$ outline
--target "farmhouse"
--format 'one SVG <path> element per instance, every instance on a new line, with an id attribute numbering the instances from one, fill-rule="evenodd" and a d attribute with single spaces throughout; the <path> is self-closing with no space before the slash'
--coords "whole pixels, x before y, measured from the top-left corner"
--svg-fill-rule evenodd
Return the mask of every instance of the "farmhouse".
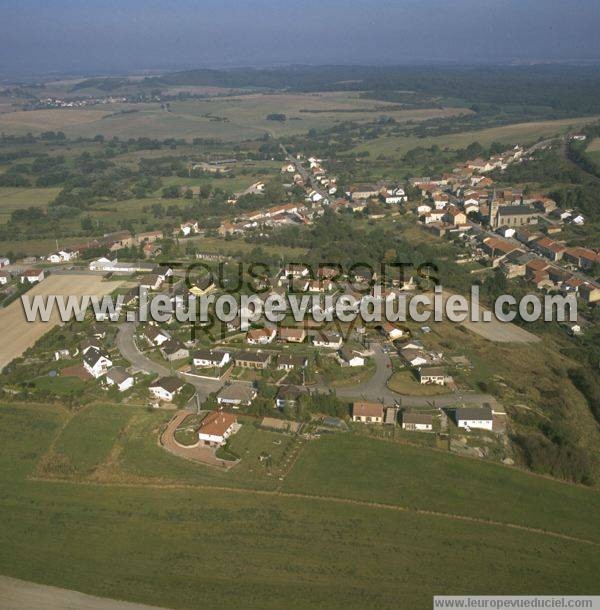
<path id="1" fill-rule="evenodd" d="M 105 381 L 108 386 L 116 386 L 119 391 L 123 392 L 131 388 L 134 384 L 134 377 L 126 371 L 123 367 L 112 367 L 107 372 L 105 376 Z"/>
<path id="2" fill-rule="evenodd" d="M 159 379 L 151 384 L 149 388 L 150 393 L 160 400 L 168 402 L 171 402 L 174 398 L 181 390 L 185 384 L 179 378 L 172 376 L 168 376 Z"/>
<path id="3" fill-rule="evenodd" d="M 239 382 L 233 382 L 222 389 L 217 396 L 217 404 L 231 406 L 234 408 L 238 408 L 241 406 L 249 406 L 257 395 L 256 391 L 251 383 Z"/>
<path id="4" fill-rule="evenodd" d="M 481 429 L 492 430 L 493 422 L 493 417 L 491 408 L 487 407 L 463 407 L 455 409 L 455 418 L 456 424 L 459 428 L 470 429 Z"/>
<path id="5" fill-rule="evenodd" d="M 383 423 L 384 411 L 383 407 L 380 403 L 364 402 L 354 402 L 352 406 L 352 419 L 354 422 L 369 423 Z"/>
<path id="6" fill-rule="evenodd" d="M 224 444 L 229 437 L 236 432 L 238 428 L 236 416 L 222 411 L 212 411 L 202 421 L 198 430 L 198 437 L 200 444 L 211 447 L 218 447 Z"/>
<path id="7" fill-rule="evenodd" d="M 106 373 L 108 369 L 112 366 L 112 362 L 106 352 L 96 347 L 91 347 L 84 352 L 83 362 L 84 368 L 96 379 L 100 377 Z"/>
<path id="8" fill-rule="evenodd" d="M 404 430 L 415 431 L 433 431 L 433 420 L 432 415 L 409 412 L 404 412 L 402 416 L 402 427 Z"/>
<path id="9" fill-rule="evenodd" d="M 446 379 L 446 370 L 442 367 L 422 367 L 419 371 L 420 384 L 428 384 L 445 385 Z"/>
<path id="10" fill-rule="evenodd" d="M 271 355 L 259 350 L 255 352 L 247 351 L 238 352 L 235 357 L 235 365 L 244 368 L 266 369 L 271 359 Z"/>

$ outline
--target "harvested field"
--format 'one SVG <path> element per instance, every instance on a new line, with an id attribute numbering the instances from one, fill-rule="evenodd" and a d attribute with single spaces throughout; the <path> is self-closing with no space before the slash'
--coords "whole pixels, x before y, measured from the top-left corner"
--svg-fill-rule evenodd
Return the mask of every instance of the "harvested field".
<path id="1" fill-rule="evenodd" d="M 24 312 L 22 303 L 19 299 L 0 311 L 0 331 L 4 337 L 2 349 L 0 351 L 0 370 L 14 359 L 22 355 L 26 350 L 34 345 L 39 338 L 59 323 L 58 312 L 54 311 L 50 321 L 45 323 L 40 321 L 28 322 Z M 100 297 L 113 291 L 119 286 L 120 282 L 104 282 L 99 276 L 75 275 L 59 275 L 51 276 L 32 288 L 27 294 L 31 297 L 35 296 L 62 295 L 66 296 L 72 294 L 77 296 L 92 295 Z"/>

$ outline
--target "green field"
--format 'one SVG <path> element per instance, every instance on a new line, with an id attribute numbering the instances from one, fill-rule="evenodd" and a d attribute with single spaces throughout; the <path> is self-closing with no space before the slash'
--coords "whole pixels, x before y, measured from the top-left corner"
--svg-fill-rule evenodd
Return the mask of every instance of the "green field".
<path id="1" fill-rule="evenodd" d="M 11 214 L 14 210 L 27 208 L 31 206 L 45 208 L 50 201 L 55 198 L 60 190 L 59 188 L 18 188 L 0 187 L 0 223 L 8 222 Z"/>
<path id="2" fill-rule="evenodd" d="M 76 414 L 68 423 L 53 448 L 53 453 L 66 461 L 60 461 L 61 465 L 65 463 L 73 467 L 76 473 L 88 473 L 107 459 L 109 453 L 119 433 L 126 425 L 132 415 L 132 411 L 129 407 L 121 406 L 93 405 Z"/>
<path id="3" fill-rule="evenodd" d="M 224 483 L 230 473 L 220 473 L 219 488 L 193 482 L 192 471 L 202 473 L 210 470 L 172 457 L 157 447 L 154 434 L 147 438 L 145 453 L 135 452 L 146 473 L 177 475 L 180 486 L 152 484 L 145 476 L 131 479 L 122 472 L 112 483 L 86 484 L 30 479 L 38 462 L 53 442 L 80 462 L 94 465 L 105 456 L 123 422 L 122 410 L 95 408 L 86 417 L 101 418 L 95 422 L 78 415 L 62 430 L 67 415 L 56 407 L 4 405 L 0 409 L 0 516 L 2 520 L 0 572 L 7 575 L 109 597 L 132 600 L 174 608 L 333 608 L 430 608 L 433 593 L 506 594 L 510 593 L 595 594 L 600 561 L 597 546 L 540 532 L 495 525 L 484 520 L 513 522 L 599 542 L 599 493 L 488 464 L 350 435 L 333 436 L 309 443 L 278 493 L 256 483 L 245 489 L 234 480 Z M 139 410 L 132 415 L 156 428 L 163 416 Z M 418 511 L 414 508 L 466 515 L 484 519 L 467 521 Z M 100 439 L 87 446 L 86 423 L 93 426 Z M 410 510 L 379 506 L 375 502 L 404 506 Z"/>
<path id="4" fill-rule="evenodd" d="M 37 133 L 50 129 L 61 130 L 69 137 L 92 137 L 98 134 L 123 138 L 136 137 L 163 138 L 216 138 L 233 141 L 259 137 L 267 132 L 280 136 L 306 132 L 310 129 L 329 127 L 341 120 L 369 121 L 383 114 L 393 117 L 400 122 L 446 116 L 468 111 L 461 109 L 385 110 L 388 105 L 375 100 L 359 99 L 359 93 L 336 93 L 294 94 L 253 94 L 244 96 L 173 102 L 169 113 L 157 103 L 137 104 L 112 104 L 103 108 L 37 110 L 5 113 L 0 115 L 0 131 L 11 134 Z M 266 116 L 273 113 L 284 113 L 291 119 L 284 122 L 266 120 Z"/>
<path id="5" fill-rule="evenodd" d="M 29 256 L 45 256 L 56 249 L 56 240 L 51 238 L 43 239 L 16 240 L 12 241 L 2 241 L 0 246 L 3 254 L 9 252 L 22 253 Z M 85 238 L 61 238 L 59 241 L 59 247 L 67 247 L 80 244 L 85 241 Z"/>
<path id="6" fill-rule="evenodd" d="M 599 117 L 584 117 L 579 118 L 520 123 L 498 127 L 424 138 L 396 136 L 386 136 L 362 144 L 353 149 L 353 152 L 369 152 L 371 157 L 375 158 L 381 155 L 388 157 L 400 157 L 410 150 L 419 147 L 428 147 L 436 145 L 442 149 L 447 148 L 463 148 L 476 141 L 484 146 L 488 146 L 493 142 L 498 142 L 506 144 L 526 144 L 533 143 L 540 138 L 548 138 L 565 134 L 577 127 L 594 121 Z"/>

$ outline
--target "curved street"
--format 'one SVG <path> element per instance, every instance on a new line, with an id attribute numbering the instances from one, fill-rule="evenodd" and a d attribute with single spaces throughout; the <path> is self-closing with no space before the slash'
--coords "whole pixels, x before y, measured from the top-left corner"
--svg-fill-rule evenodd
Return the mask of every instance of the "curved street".
<path id="1" fill-rule="evenodd" d="M 224 385 L 224 381 L 200 379 L 171 370 L 168 366 L 156 362 L 150 359 L 138 349 L 135 340 L 135 334 L 136 322 L 125 322 L 119 325 L 118 332 L 116 339 L 116 345 L 121 355 L 135 367 L 146 372 L 158 374 L 160 377 L 175 375 L 195 387 L 197 396 L 201 402 L 205 400 L 212 393 L 219 390 Z"/>
<path id="2" fill-rule="evenodd" d="M 393 391 L 386 385 L 393 372 L 390 358 L 384 351 L 380 343 L 374 343 L 370 345 L 374 353 L 373 358 L 376 365 L 376 370 L 373 376 L 367 380 L 354 386 L 335 388 L 335 393 L 339 397 L 350 399 L 360 399 L 373 402 L 381 402 L 387 405 L 398 403 L 402 406 L 415 407 L 424 407 L 428 406 L 445 407 L 461 403 L 480 406 L 487 402 L 493 407 L 497 407 L 497 401 L 492 395 L 481 393 L 458 391 L 432 396 L 404 395 Z M 328 392 L 329 388 L 323 385 L 316 388 L 322 392 Z"/>
<path id="3" fill-rule="evenodd" d="M 376 367 L 375 373 L 368 380 L 353 386 L 335 388 L 336 395 L 342 398 L 378 402 L 388 405 L 398 403 L 402 406 L 413 407 L 445 407 L 459 403 L 481 406 L 488 402 L 493 408 L 498 406 L 495 398 L 488 394 L 460 391 L 432 396 L 404 395 L 390 390 L 386 384 L 393 372 L 390 359 L 379 343 L 372 343 Z M 166 366 L 150 359 L 139 350 L 135 342 L 136 322 L 125 322 L 119 325 L 116 344 L 122 356 L 138 369 L 163 376 L 176 375 L 196 388 L 196 392 L 200 401 L 204 401 L 209 395 L 224 386 L 224 380 L 218 381 L 199 379 L 172 371 Z M 330 391 L 329 386 L 319 385 L 317 391 L 326 393 Z"/>

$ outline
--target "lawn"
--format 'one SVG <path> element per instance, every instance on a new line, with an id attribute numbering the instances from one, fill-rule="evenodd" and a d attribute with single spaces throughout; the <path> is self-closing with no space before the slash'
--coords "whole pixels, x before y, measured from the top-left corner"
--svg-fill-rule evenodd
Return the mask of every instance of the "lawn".
<path id="1" fill-rule="evenodd" d="M 300 496 L 294 497 L 226 489 L 87 485 L 26 479 L 59 430 L 67 414 L 51 406 L 0 406 L 0 520 L 1 574 L 105 596 L 174 608 L 396 608 L 430 608 L 432 594 L 524 594 L 542 591 L 551 594 L 595 594 L 600 560 L 595 546 L 525 531 L 422 514 Z M 533 525 L 542 522 L 575 535 L 599 536 L 597 493 L 454 457 L 450 468 L 441 468 L 435 452 L 420 450 L 417 455 L 391 444 L 342 435 L 312 443 L 293 469 L 308 476 L 287 479 L 285 489 L 302 490 L 308 483 L 312 494 L 357 495 L 372 501 L 408 486 L 409 494 L 422 496 L 421 503 L 432 509 L 460 495 L 452 481 L 461 478 L 460 507 L 490 518 L 505 509 L 505 518 L 520 514 Z M 148 470 L 161 463 L 149 454 Z"/>
<path id="2" fill-rule="evenodd" d="M 401 370 L 394 373 L 388 381 L 388 387 L 392 390 L 401 394 L 411 395 L 432 396 L 449 392 L 446 386 L 440 386 L 432 384 L 421 384 L 415 377 L 411 371 L 407 370 Z"/>

